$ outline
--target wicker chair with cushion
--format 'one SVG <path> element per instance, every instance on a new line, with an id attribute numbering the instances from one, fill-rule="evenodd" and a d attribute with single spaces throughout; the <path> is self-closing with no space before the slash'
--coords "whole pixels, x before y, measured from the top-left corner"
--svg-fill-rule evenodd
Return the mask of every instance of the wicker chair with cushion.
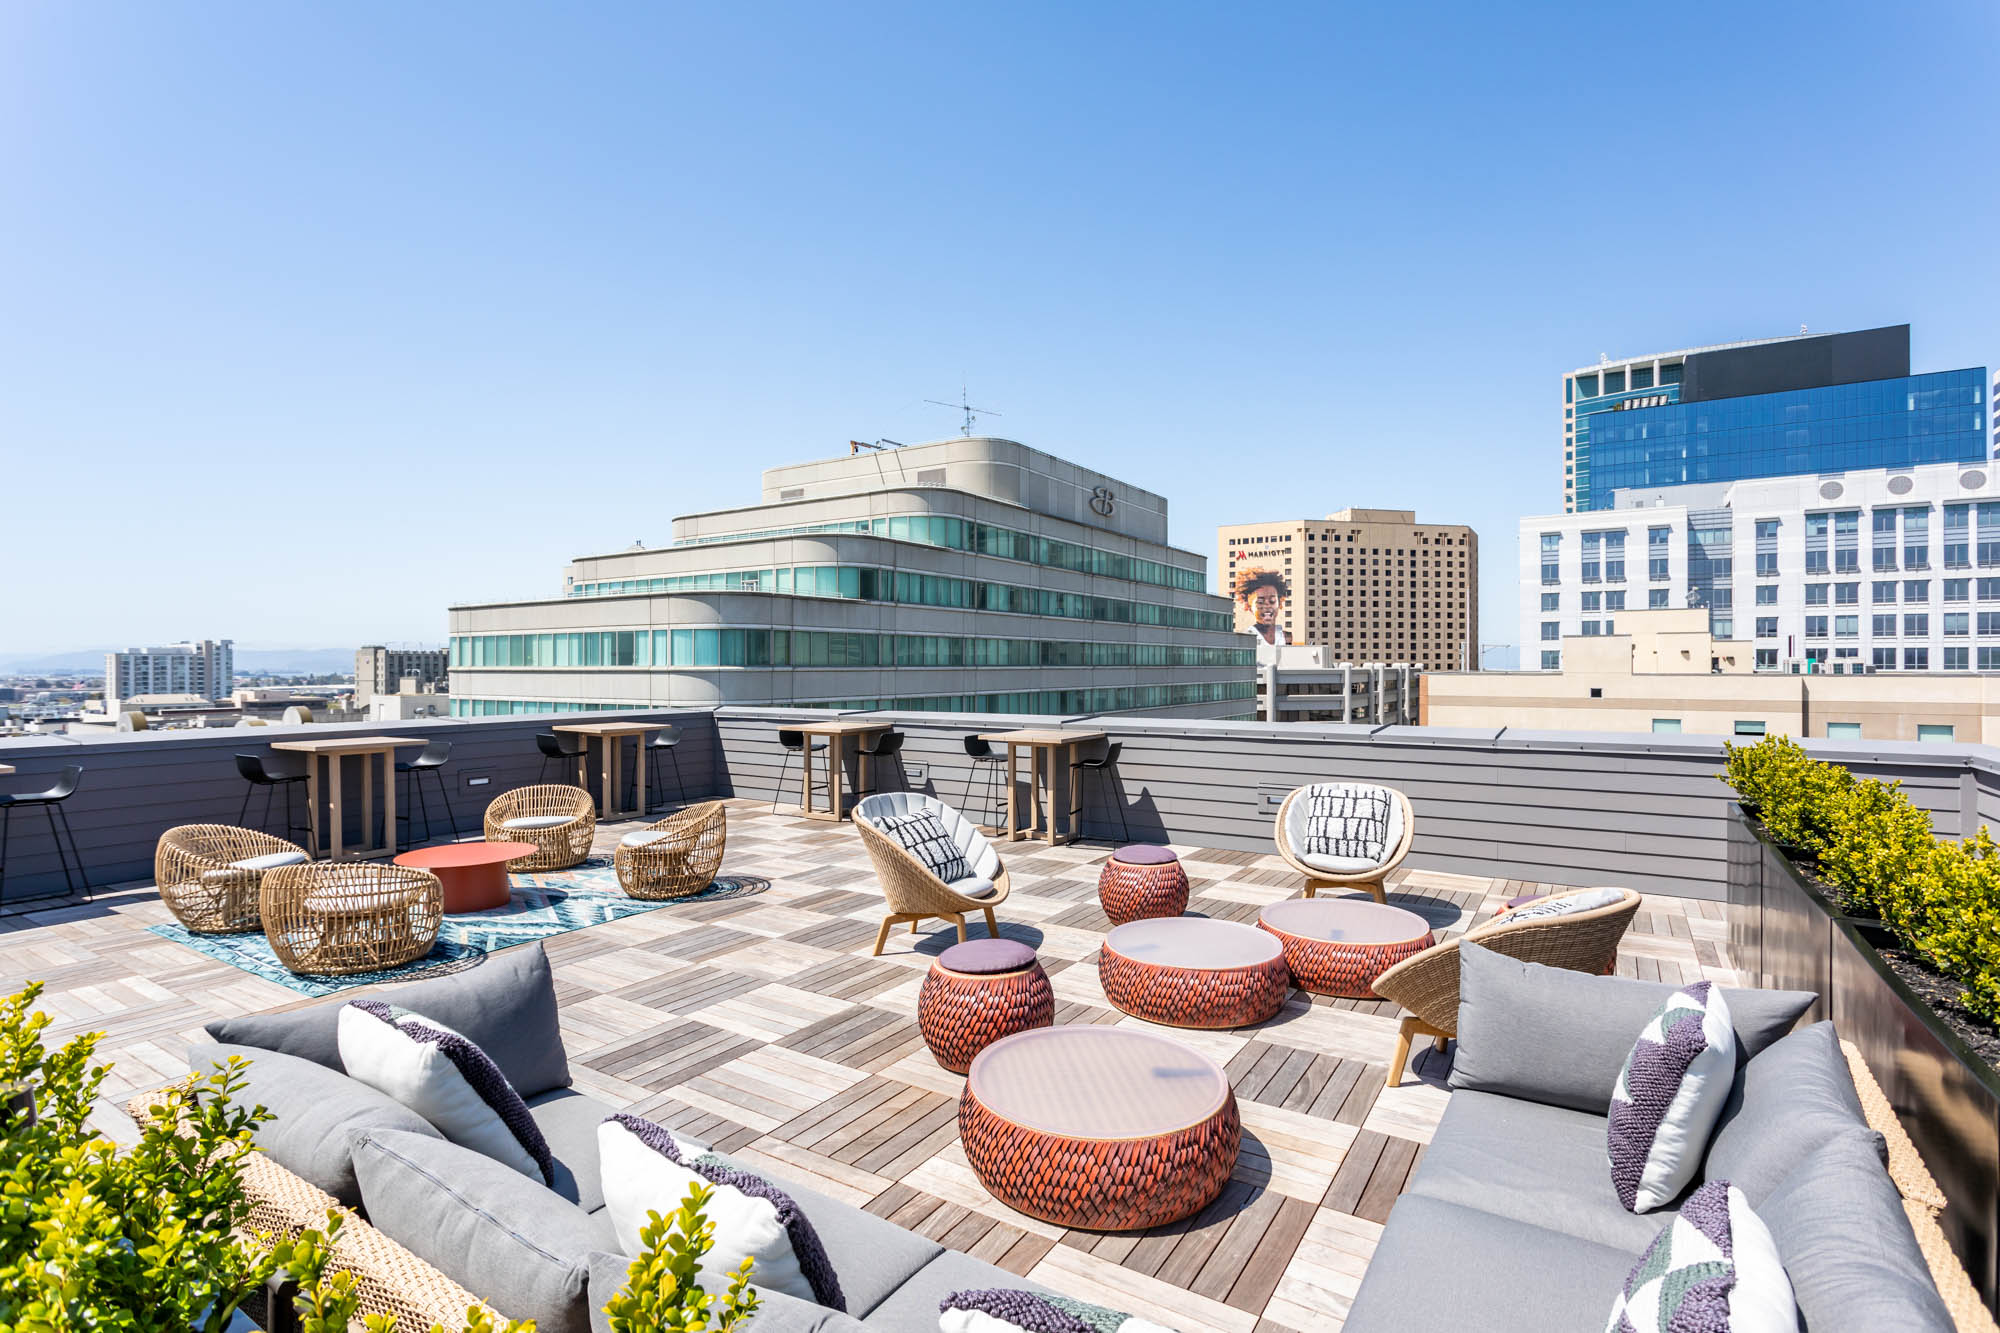
<path id="1" fill-rule="evenodd" d="M 681 898 L 700 893 L 713 882 L 724 855 L 726 839 L 726 812 L 722 802 L 710 802 L 680 811 L 623 837 L 613 857 L 619 882 L 627 895 L 635 899 L 656 900 Z"/>
<path id="2" fill-rule="evenodd" d="M 283 867 L 266 874 L 261 887 L 261 909 L 265 933 L 280 961 L 292 972 L 308 975 L 345 975 L 389 969 L 422 957 L 431 951 L 444 915 L 441 882 L 428 871 L 389 864 L 343 861 Z"/>
<path id="3" fill-rule="evenodd" d="M 1387 1086 L 1399 1086 L 1414 1035 L 1430 1036 L 1439 1051 L 1457 1032 L 1459 993 L 1459 942 L 1468 939 L 1496 952 L 1525 961 L 1587 973 L 1602 973 L 1615 961 L 1618 945 L 1642 901 L 1637 891 L 1621 888 L 1592 888 L 1557 894 L 1536 901 L 1534 913 L 1524 908 L 1476 926 L 1459 938 L 1433 947 L 1391 966 L 1374 981 L 1375 992 L 1405 1008 Z"/>
<path id="4" fill-rule="evenodd" d="M 564 869 L 577 865 L 589 856 L 597 825 L 593 801 L 587 792 L 577 786 L 550 784 L 522 787 L 502 794 L 488 806 L 484 820 L 485 840 L 534 843 L 539 851 L 507 862 L 510 872 L 532 872 Z"/>
<path id="5" fill-rule="evenodd" d="M 206 824 L 174 827 L 161 835 L 156 846 L 155 878 L 162 899 L 184 927 L 195 933 L 230 933 L 254 931 L 261 926 L 259 902 L 260 886 L 266 872 L 281 866 L 303 864 L 310 860 L 304 848 L 265 832 L 232 826 Z"/>
<path id="6" fill-rule="evenodd" d="M 983 912 L 991 937 L 1000 935 L 993 908 L 1005 900 L 1010 892 L 1010 879 L 996 849 L 974 824 L 937 798 L 920 793 L 896 792 L 868 796 L 853 808 L 854 823 L 876 869 L 889 911 L 882 923 L 873 953 L 880 955 L 892 926 L 907 921 L 914 932 L 923 919 L 938 918 L 954 923 L 960 942 L 966 939 L 964 916 Z M 964 870 L 947 881 L 932 865 Z M 923 828 L 942 828 L 942 837 L 924 838 Z"/>
<path id="7" fill-rule="evenodd" d="M 1277 816 L 1274 835 L 1278 852 L 1287 863 L 1305 877 L 1304 897 L 1315 897 L 1319 889 L 1365 889 L 1378 902 L 1386 902 L 1385 879 L 1408 855 L 1414 833 L 1414 811 L 1406 795 L 1392 788 L 1367 784 L 1320 783 L 1298 788 L 1287 797 Z"/>

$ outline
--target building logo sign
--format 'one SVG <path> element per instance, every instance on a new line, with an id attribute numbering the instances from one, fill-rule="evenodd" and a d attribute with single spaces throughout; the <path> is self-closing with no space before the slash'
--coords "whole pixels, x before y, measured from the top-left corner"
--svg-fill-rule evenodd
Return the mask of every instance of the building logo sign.
<path id="1" fill-rule="evenodd" d="M 1101 516 L 1110 516 L 1114 511 L 1114 498 L 1112 490 L 1105 486 L 1098 486 L 1093 489 L 1089 503 L 1091 510 Z"/>

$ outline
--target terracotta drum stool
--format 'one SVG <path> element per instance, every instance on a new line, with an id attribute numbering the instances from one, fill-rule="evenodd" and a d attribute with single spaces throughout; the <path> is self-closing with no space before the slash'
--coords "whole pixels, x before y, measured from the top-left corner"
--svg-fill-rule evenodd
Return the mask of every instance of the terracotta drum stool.
<path id="1" fill-rule="evenodd" d="M 1268 905 L 1260 912 L 1259 926 L 1280 940 L 1285 960 L 1299 987 L 1312 993 L 1349 998 L 1378 998 L 1372 983 L 1392 965 L 1433 946 L 1435 942 L 1427 920 L 1411 911 L 1356 898 L 1292 899 Z"/>
<path id="2" fill-rule="evenodd" d="M 1108 933 L 1099 954 L 1100 983 L 1111 1004 L 1126 1013 L 1156 1023 L 1189 1028 L 1216 1029 L 1252 1025 L 1276 1015 L 1291 991 L 1291 976 L 1277 939 L 1251 926 L 1197 917 L 1177 917 L 1138 921 L 1116 927 Z"/>
<path id="3" fill-rule="evenodd" d="M 1016 1033 L 1053 1025 L 1054 1001 L 1051 985 L 1030 946 L 1008 939 L 976 939 L 947 948 L 932 965 L 919 992 L 918 1023 L 925 1042 L 941 1067 L 963 1075 L 977 1055 L 993 1042 Z"/>
<path id="4" fill-rule="evenodd" d="M 1185 911 L 1189 895 L 1188 878 L 1176 855 L 1169 847 L 1153 845 L 1132 845 L 1116 850 L 1101 872 L 1098 888 L 1102 908 L 1115 926 L 1142 919 L 1176 917 Z"/>
<path id="5" fill-rule="evenodd" d="M 1224 1071 L 1209 1058 L 1161 1034 L 1111 1026 L 1077 1025 L 1027 1031 L 997 1041 L 974 1060 L 959 1106 L 959 1130 L 968 1161 L 992 1196 L 1018 1211 L 1058 1226 L 1099 1231 L 1135 1230 L 1170 1223 L 1197 1213 L 1223 1190 L 1237 1161 L 1243 1131 L 1237 1104 Z"/>

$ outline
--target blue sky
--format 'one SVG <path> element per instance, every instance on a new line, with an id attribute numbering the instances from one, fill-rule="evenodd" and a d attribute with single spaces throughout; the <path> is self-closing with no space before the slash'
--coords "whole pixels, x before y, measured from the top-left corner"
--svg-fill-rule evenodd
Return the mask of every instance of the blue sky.
<path id="1" fill-rule="evenodd" d="M 1560 373 L 1607 353 L 1910 321 L 1917 369 L 1989 364 L 1999 355 L 2000 8 L 1987 3 L 1687 5 L 1650 13 L 1585 6 L 1395 6 L 946 5 L 77 4 L 30 0 L 0 9 L 0 529 L 9 575 L 0 594 L 0 654 L 207 635 L 274 647 L 443 638 L 450 602 L 554 594 L 569 556 L 668 538 L 671 515 L 754 500 L 759 467 L 841 452 L 849 438 L 919 440 L 957 433 L 953 413 L 923 405 L 968 383 L 992 430 L 1168 494 L 1176 543 L 1212 556 L 1216 524 L 1390 506 L 1476 526 L 1483 538 L 1483 639 L 1515 641 L 1516 520 L 1560 507 Z"/>

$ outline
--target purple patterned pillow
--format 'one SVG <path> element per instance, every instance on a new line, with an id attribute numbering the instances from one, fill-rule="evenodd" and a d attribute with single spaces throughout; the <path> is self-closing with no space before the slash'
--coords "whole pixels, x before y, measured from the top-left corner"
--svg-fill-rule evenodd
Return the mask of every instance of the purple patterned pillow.
<path id="1" fill-rule="evenodd" d="M 1706 1183 L 1689 1195 L 1678 1214 L 1669 1219 L 1632 1270 L 1612 1310 L 1606 1333 L 1797 1333 L 1798 1315 L 1794 1294 L 1769 1229 L 1749 1207 L 1746 1197 L 1724 1179 Z"/>
<path id="2" fill-rule="evenodd" d="M 1719 988 L 1704 980 L 1673 992 L 1647 1023 L 1622 1068 L 1612 1096 L 1607 1125 L 1607 1145 L 1614 1187 L 1623 1206 L 1635 1213 L 1651 1211 L 1674 1199 L 1693 1179 L 1734 1080 L 1736 1043 L 1728 1009 Z"/>
<path id="3" fill-rule="evenodd" d="M 1170 1329 L 1146 1319 L 1059 1295 L 1016 1289 L 976 1289 L 953 1292 L 940 1303 L 940 1333 L 1173 1333 Z"/>
<path id="4" fill-rule="evenodd" d="M 449 1140 L 487 1155 L 547 1184 L 553 1184 L 554 1164 L 548 1145 L 521 1096 L 481 1048 L 461 1034 L 424 1016 L 372 999 L 356 999 L 341 1007 L 337 1022 L 338 1048 L 346 1073 L 423 1116 Z"/>

